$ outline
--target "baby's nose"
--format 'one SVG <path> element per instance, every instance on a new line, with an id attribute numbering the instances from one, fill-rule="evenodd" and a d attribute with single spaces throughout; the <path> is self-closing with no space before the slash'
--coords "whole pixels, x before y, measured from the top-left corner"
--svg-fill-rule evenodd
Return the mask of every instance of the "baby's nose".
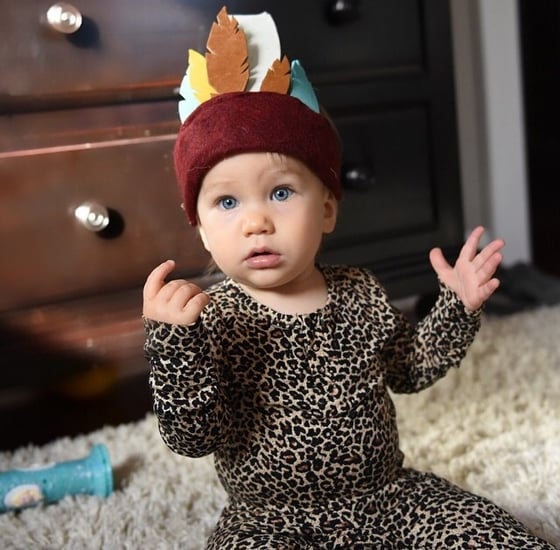
<path id="1" fill-rule="evenodd" d="M 252 208 L 246 212 L 244 219 L 244 224 L 243 228 L 245 235 L 248 235 L 272 232 L 272 221 L 269 215 L 264 209 L 256 208 Z"/>

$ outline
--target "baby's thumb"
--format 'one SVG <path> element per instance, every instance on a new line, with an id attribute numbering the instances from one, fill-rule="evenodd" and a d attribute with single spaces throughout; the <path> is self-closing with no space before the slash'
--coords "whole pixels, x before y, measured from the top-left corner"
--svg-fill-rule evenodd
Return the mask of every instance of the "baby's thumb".
<path id="1" fill-rule="evenodd" d="M 451 268 L 444 256 L 440 248 L 436 247 L 431 250 L 429 254 L 430 264 L 431 262 L 432 267 L 437 274 L 438 278 L 442 279 L 445 277 L 445 273 Z"/>

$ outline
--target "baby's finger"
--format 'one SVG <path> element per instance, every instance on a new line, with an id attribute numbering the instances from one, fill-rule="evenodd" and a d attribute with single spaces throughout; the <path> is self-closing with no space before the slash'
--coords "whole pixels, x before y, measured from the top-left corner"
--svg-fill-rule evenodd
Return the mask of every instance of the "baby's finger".
<path id="1" fill-rule="evenodd" d="M 160 295 L 163 300 L 167 300 L 171 306 L 177 310 L 183 309 L 193 298 L 202 293 L 202 290 L 196 284 L 183 280 L 176 280 L 169 283 L 160 291 Z"/>
<path id="2" fill-rule="evenodd" d="M 484 247 L 474 259 L 473 262 L 474 267 L 478 270 L 486 266 L 487 263 L 493 264 L 497 267 L 501 260 L 502 256 L 500 252 L 505 245 L 505 242 L 501 239 L 496 239 Z"/>
<path id="3" fill-rule="evenodd" d="M 477 270 L 477 274 L 480 280 L 487 281 L 493 277 L 497 270 L 503 258 L 502 254 L 498 251 L 491 254 L 480 266 Z"/>
<path id="4" fill-rule="evenodd" d="M 153 299 L 164 286 L 166 284 L 165 279 L 173 270 L 175 266 L 175 262 L 172 260 L 168 260 L 155 267 L 147 278 L 143 290 L 143 294 L 144 300 L 148 300 Z"/>
<path id="5" fill-rule="evenodd" d="M 193 317 L 193 322 L 197 320 L 201 313 L 203 309 L 207 306 L 210 301 L 210 296 L 204 292 L 200 292 L 194 296 L 184 305 L 183 311 Z"/>
<path id="6" fill-rule="evenodd" d="M 459 255 L 459 259 L 471 261 L 476 256 L 480 241 L 484 232 L 484 227 L 478 226 L 472 231 L 466 241 L 461 250 Z"/>

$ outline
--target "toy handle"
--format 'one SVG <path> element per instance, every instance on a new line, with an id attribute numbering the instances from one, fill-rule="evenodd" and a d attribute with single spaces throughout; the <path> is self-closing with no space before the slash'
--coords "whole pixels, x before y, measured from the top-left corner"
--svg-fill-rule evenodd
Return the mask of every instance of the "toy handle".
<path id="1" fill-rule="evenodd" d="M 56 502 L 68 495 L 84 494 L 105 497 L 109 496 L 113 490 L 113 478 L 109 455 L 106 447 L 102 444 L 96 444 L 88 456 L 82 459 L 63 462 L 41 467 L 33 467 L 26 469 L 17 469 L 0 472 L 0 513 L 23 508 L 43 503 L 51 503 Z"/>

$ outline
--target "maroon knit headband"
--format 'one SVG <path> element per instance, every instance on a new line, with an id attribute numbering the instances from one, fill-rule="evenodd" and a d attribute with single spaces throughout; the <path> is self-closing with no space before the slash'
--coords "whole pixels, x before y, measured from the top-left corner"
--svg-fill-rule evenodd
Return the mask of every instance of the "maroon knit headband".
<path id="1" fill-rule="evenodd" d="M 174 163 L 178 183 L 189 222 L 194 226 L 198 224 L 196 210 L 198 196 L 203 178 L 212 167 L 225 158 L 244 153 L 257 152 L 269 152 L 278 153 L 300 160 L 319 177 L 325 186 L 331 190 L 338 200 L 342 195 L 340 176 L 341 154 L 339 139 L 330 121 L 324 116 L 313 111 L 298 99 L 288 95 L 272 92 L 233 92 L 219 95 L 201 104 L 181 125 L 174 148 Z"/>

